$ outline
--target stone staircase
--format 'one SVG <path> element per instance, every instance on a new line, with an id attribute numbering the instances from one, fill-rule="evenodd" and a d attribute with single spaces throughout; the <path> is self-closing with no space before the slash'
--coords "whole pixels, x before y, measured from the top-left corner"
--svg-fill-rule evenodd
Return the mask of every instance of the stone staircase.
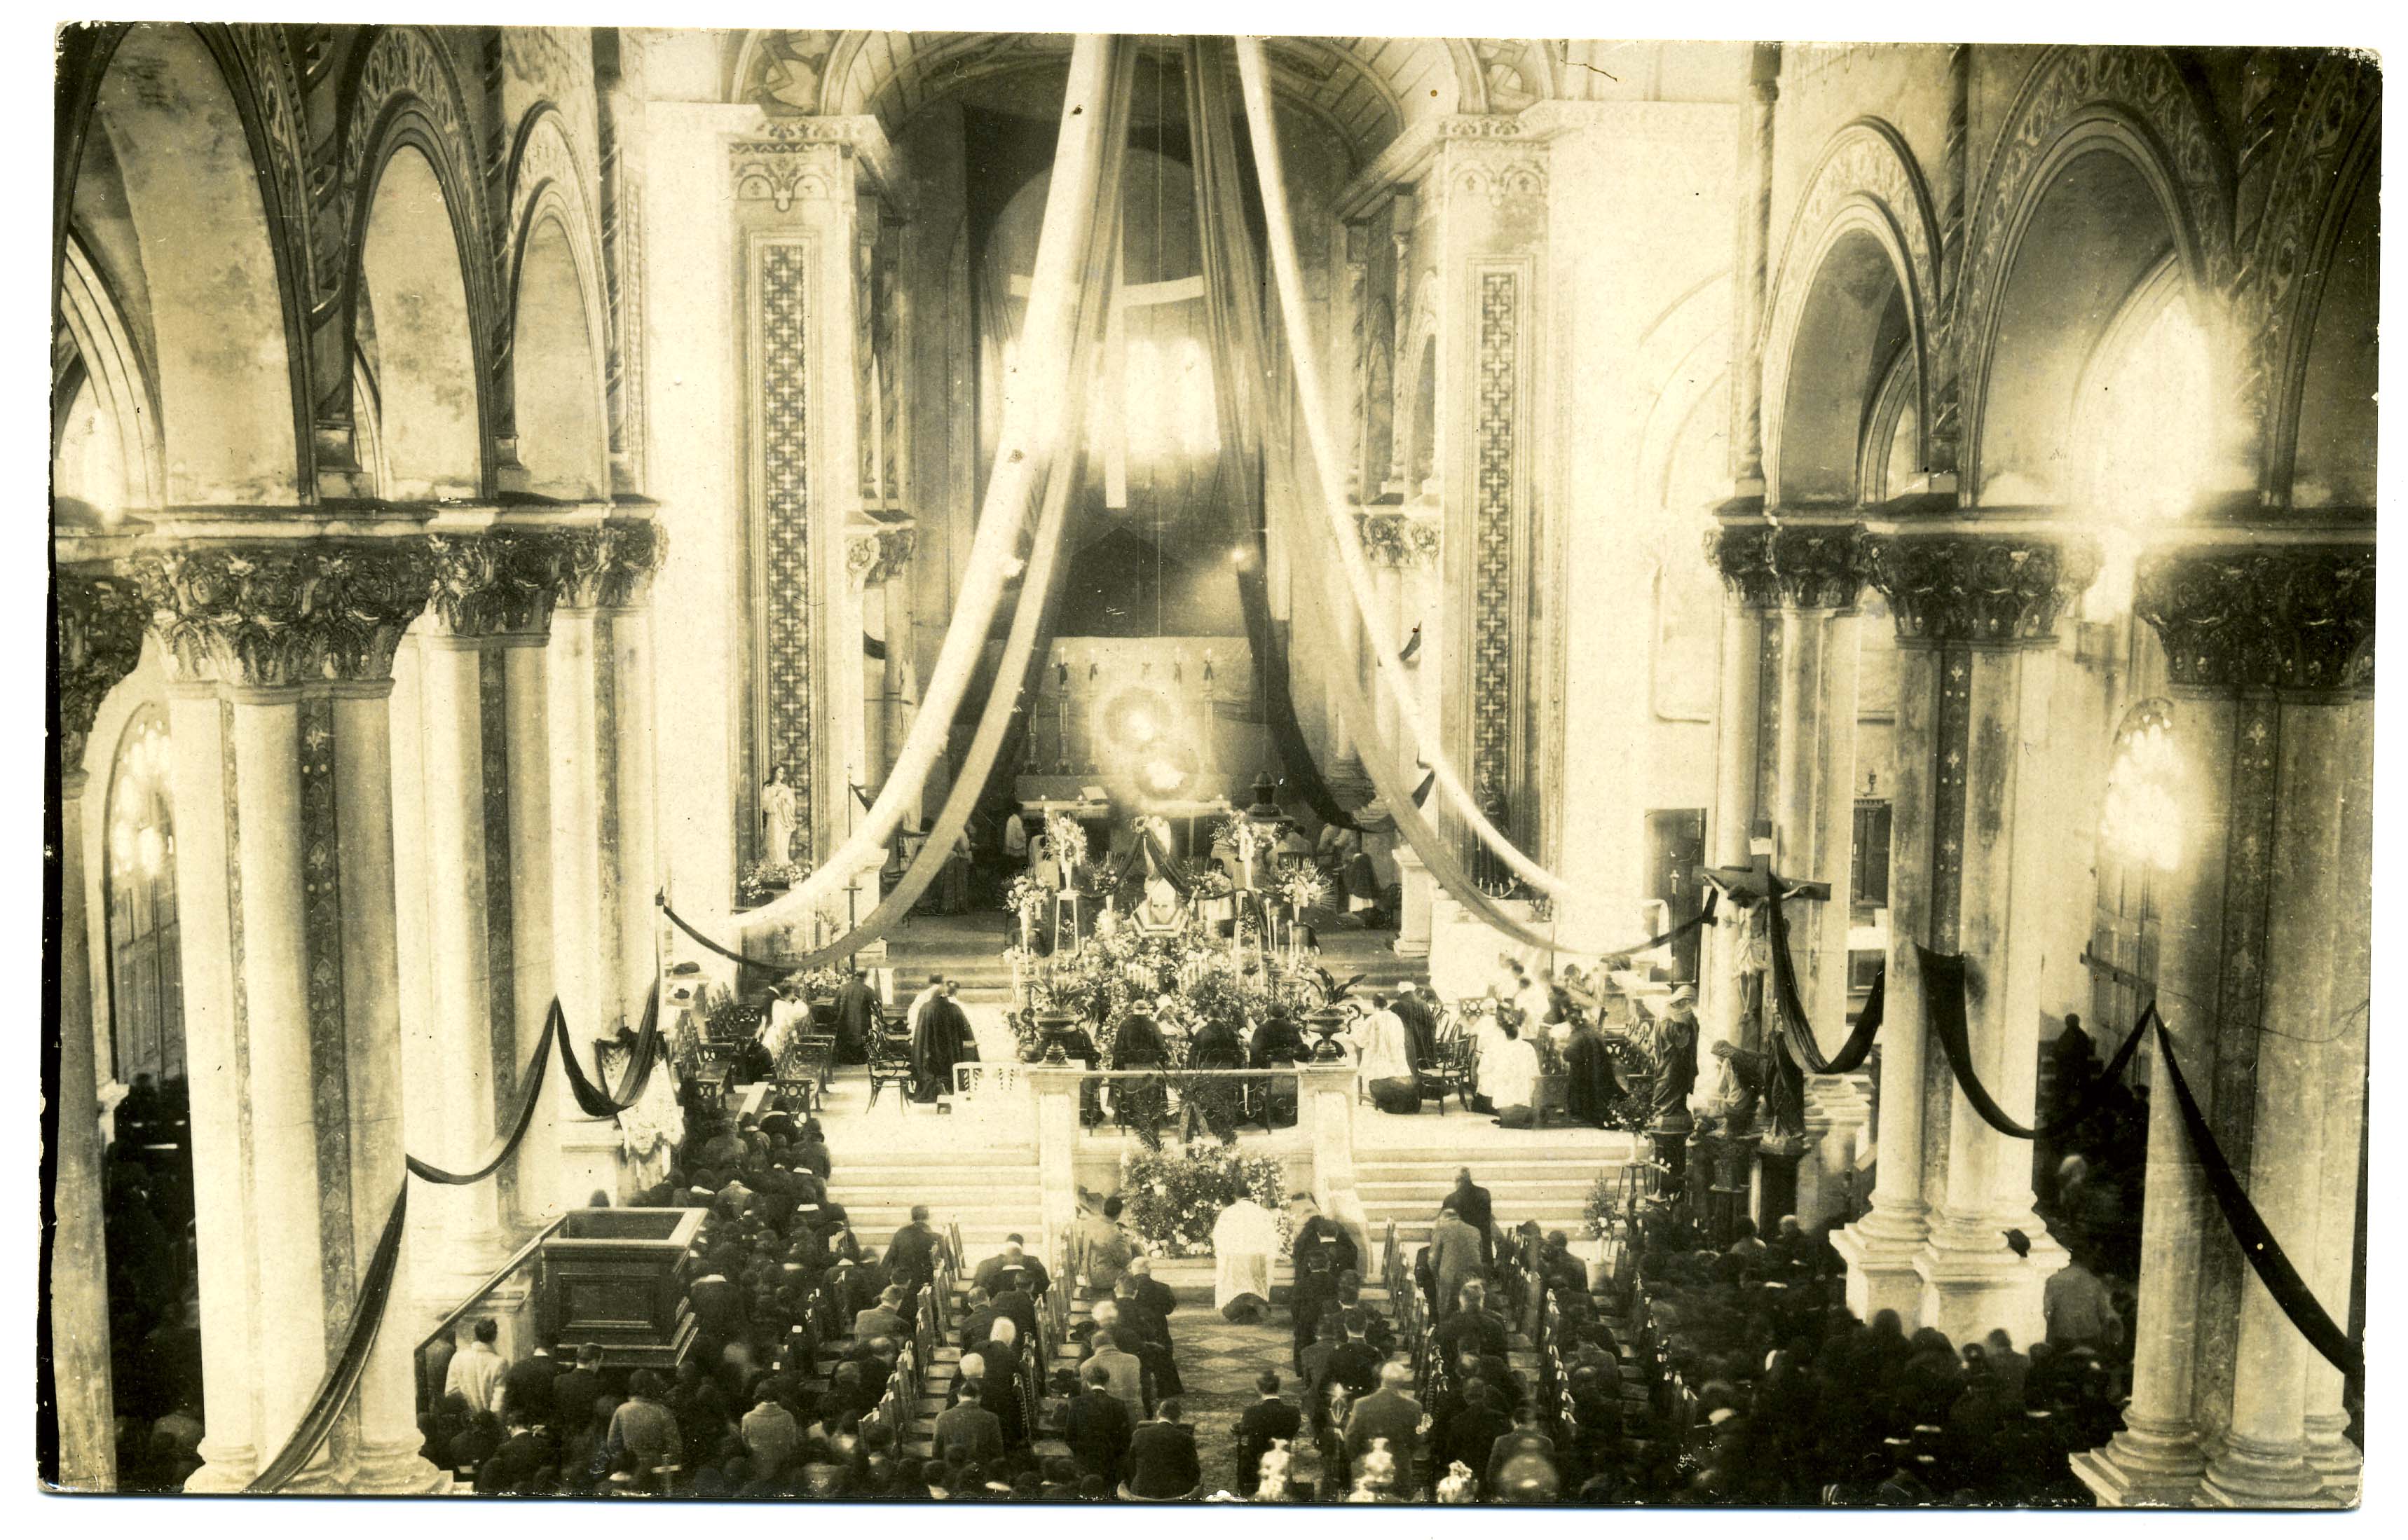
<path id="1" fill-rule="evenodd" d="M 1007 1234 L 1021 1233 L 1033 1253 L 1043 1245 L 1041 1191 L 1035 1148 L 1006 1146 L 989 1148 L 887 1148 L 853 1151 L 838 1161 L 829 1182 L 830 1195 L 846 1208 L 852 1227 L 865 1246 L 881 1248 L 908 1221 L 913 1205 L 926 1205 L 935 1226 L 958 1225 L 969 1266 L 1000 1250 Z M 907 1116 L 932 1117 L 926 1109 L 915 1107 Z"/>
<path id="2" fill-rule="evenodd" d="M 1545 1231 L 1562 1229 L 1576 1239 L 1581 1235 L 1591 1191 L 1600 1176 L 1618 1182 L 1621 1168 L 1635 1157 L 1633 1151 L 1586 1148 L 1549 1149 L 1541 1134 L 1530 1136 L 1529 1148 L 1507 1154 L 1470 1153 L 1445 1148 L 1357 1149 L 1357 1190 L 1365 1208 L 1368 1230 L 1375 1243 L 1393 1219 L 1400 1244 L 1417 1248 L 1427 1241 L 1435 1210 L 1454 1184 L 1457 1170 L 1469 1165 L 1476 1182 L 1490 1191 L 1495 1220 L 1508 1230 L 1533 1219 Z"/>

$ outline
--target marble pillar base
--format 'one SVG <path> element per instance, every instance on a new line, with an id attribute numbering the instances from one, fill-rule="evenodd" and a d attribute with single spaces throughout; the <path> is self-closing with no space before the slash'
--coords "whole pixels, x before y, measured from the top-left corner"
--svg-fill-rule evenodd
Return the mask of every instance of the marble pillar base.
<path id="1" fill-rule="evenodd" d="M 449 1494 L 454 1488 L 454 1476 L 423 1460 L 416 1445 L 382 1447 L 372 1446 L 361 1449 L 354 1474 L 343 1490 L 349 1494 L 388 1496 Z"/>
<path id="2" fill-rule="evenodd" d="M 1893 1310 L 1910 1332 L 1920 1323 L 1924 1284 L 1915 1265 L 1915 1257 L 1925 1244 L 1926 1231 L 1920 1209 L 1911 1215 L 1877 1206 L 1866 1219 L 1831 1233 L 1831 1246 L 1846 1265 L 1845 1296 L 1848 1308 L 1859 1320 L 1870 1320 L 1882 1310 Z"/>
<path id="3" fill-rule="evenodd" d="M 2346 1438 L 2347 1416 L 2337 1414 L 2310 1414 L 2304 1420 L 2308 1438 L 2307 1462 L 2323 1478 L 2328 1493 L 2337 1502 L 2348 1506 L 2357 1504 L 2361 1481 L 2363 1459 L 2361 1451 Z"/>
<path id="4" fill-rule="evenodd" d="M 1920 1325 L 1938 1329 L 1955 1344 L 1980 1341 L 1993 1330 L 2005 1329 L 2015 1343 L 2028 1344 L 2046 1335 L 2042 1299 L 2047 1279 L 2069 1262 L 2068 1254 L 2035 1223 L 2027 1233 L 2034 1235 L 2029 1256 L 2018 1257 L 2000 1240 L 1978 1249 L 1949 1245 L 1937 1236 L 1915 1254 L 1914 1270 L 1921 1282 Z"/>
<path id="5" fill-rule="evenodd" d="M 1862 1087 L 1863 1076 L 1810 1077 L 1807 1086 L 1805 1129 L 1808 1142 L 1799 1167 L 1794 1211 L 1802 1228 L 1809 1231 L 1848 1212 L 1858 1149 L 1870 1132 L 1870 1102 Z"/>
<path id="6" fill-rule="evenodd" d="M 2200 1491 L 2200 1505 L 2239 1509 L 2329 1507 L 2338 1505 L 2328 1492 L 2323 1476 L 2307 1462 L 2304 1444 L 2295 1441 L 2272 1444 L 2229 1435 L 2210 1462 Z"/>
<path id="7" fill-rule="evenodd" d="M 628 1185 L 624 1142 L 614 1119 L 564 1121 L 559 1135 L 559 1184 L 555 1191 L 555 1210 L 588 1206 L 595 1191 L 608 1193 L 614 1206 L 623 1205 L 635 1195 Z"/>
<path id="8" fill-rule="evenodd" d="M 1435 885 L 1426 866 L 1409 845 L 1398 845 L 1395 858 L 1402 891 L 1398 940 L 1393 944 L 1395 952 L 1403 956 L 1426 956 L 1431 951 L 1432 905 Z"/>
<path id="9" fill-rule="evenodd" d="M 197 1447 L 204 1463 L 186 1479 L 183 1490 L 194 1493 L 237 1493 L 243 1491 L 258 1472 L 258 1451 L 247 1445 L 230 1447 L 215 1443 L 205 1437 Z"/>
<path id="10" fill-rule="evenodd" d="M 2111 1507 L 2188 1507 L 2197 1504 L 2205 1464 L 2195 1433 L 2186 1426 L 2160 1430 L 2134 1422 L 2101 1448 L 2079 1452 L 2071 1457 L 2073 1473 L 2095 1495 L 2100 1506 Z"/>

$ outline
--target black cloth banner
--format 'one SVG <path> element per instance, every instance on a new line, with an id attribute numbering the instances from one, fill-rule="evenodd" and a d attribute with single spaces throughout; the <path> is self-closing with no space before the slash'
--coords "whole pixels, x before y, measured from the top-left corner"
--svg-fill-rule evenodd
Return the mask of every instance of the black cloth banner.
<path id="1" fill-rule="evenodd" d="M 2301 1277 L 2255 1206 L 2224 1155 L 2178 1064 L 2172 1037 L 2159 1020 L 2156 1033 L 2158 1050 L 2188 1135 L 2210 1190 L 2240 1249 L 2287 1319 L 2330 1364 L 2349 1378 L 2363 1378 L 2362 1347 L 2351 1341 Z"/>
<path id="2" fill-rule="evenodd" d="M 1782 896 L 1776 891 L 1769 900 L 1770 954 L 1775 986 L 1776 1015 L 1790 1055 L 1810 1072 L 1821 1076 L 1851 1073 L 1865 1063 L 1884 1017 L 1886 970 L 1885 965 L 1849 1038 L 1835 1055 L 1826 1058 L 1802 1003 L 1796 976 Z"/>
<path id="3" fill-rule="evenodd" d="M 888 648 L 885 639 L 871 635 L 865 632 L 863 637 L 863 655 L 867 660 L 884 662 L 888 657 Z"/>
<path id="4" fill-rule="evenodd" d="M 1717 909 L 1718 891 L 1710 888 L 1703 905 L 1698 914 L 1662 933 L 1635 946 L 1604 955 L 1602 962 L 1627 963 L 1633 956 L 1673 943 L 1713 920 Z"/>
<path id="5" fill-rule="evenodd" d="M 1192 863 L 1174 857 L 1163 847 L 1152 829 L 1142 829 L 1139 842 L 1131 846 L 1111 880 L 1114 892 L 1125 891 L 1133 880 L 1141 882 L 1147 855 L 1152 854 L 1154 868 L 1160 871 L 1182 900 L 1192 898 L 1198 875 Z"/>
<path id="6" fill-rule="evenodd" d="M 1422 626 L 1416 623 L 1398 655 L 1399 663 L 1410 662 L 1418 654 L 1422 639 Z"/>
<path id="7" fill-rule="evenodd" d="M 1342 806 L 1321 774 L 1297 715 L 1290 682 L 1288 660 L 1269 613 L 1263 572 L 1267 557 L 1259 529 L 1249 561 L 1238 564 L 1236 575 L 1241 606 L 1266 709 L 1266 722 L 1283 764 L 1311 810 L 1325 822 L 1355 832 L 1362 827 Z"/>
<path id="8" fill-rule="evenodd" d="M 355 1300 L 343 1348 L 294 1432 L 278 1454 L 247 1484 L 247 1493 L 278 1492 L 304 1468 L 325 1441 L 363 1376 L 389 1303 L 405 1227 L 408 1182 L 405 1177 L 394 1198 Z"/>
<path id="9" fill-rule="evenodd" d="M 519 1105 L 490 1159 L 471 1172 L 452 1174 L 412 1156 L 406 1157 L 408 1171 L 423 1179 L 440 1185 L 463 1186 L 475 1184 L 494 1173 L 514 1151 L 531 1125 L 541 1094 L 550 1054 L 566 1027 L 557 999 L 553 1000 L 537 1047 L 520 1082 L 522 1089 Z"/>
<path id="10" fill-rule="evenodd" d="M 1435 784 L 1436 775 L 1435 769 L 1426 773 L 1422 780 L 1412 795 L 1412 804 L 1418 808 L 1424 806 L 1429 794 Z"/>
<path id="11" fill-rule="evenodd" d="M 1979 1080 L 1972 1062 L 1965 1005 L 1965 961 L 1961 954 L 1938 954 L 1917 943 L 1915 947 L 1929 1029 L 1942 1045 L 1960 1090 L 1985 1122 L 2011 1137 L 2028 1140 L 2053 1137 L 2073 1128 L 2104 1107 L 2103 1091 L 2116 1082 L 2157 1014 L 2154 999 L 2145 1006 L 2128 1036 L 2100 1073 L 2081 1103 L 2045 1124 L 2027 1128 L 2009 1116 Z"/>
<path id="12" fill-rule="evenodd" d="M 662 1051 L 663 1041 L 659 1026 L 659 988 L 657 981 L 649 991 L 641 1027 L 616 1094 L 607 1092 L 588 1078 L 565 1035 L 560 1044 L 560 1057 L 580 1109 L 589 1118 L 597 1119 L 612 1117 L 635 1105 L 641 1097 Z"/>

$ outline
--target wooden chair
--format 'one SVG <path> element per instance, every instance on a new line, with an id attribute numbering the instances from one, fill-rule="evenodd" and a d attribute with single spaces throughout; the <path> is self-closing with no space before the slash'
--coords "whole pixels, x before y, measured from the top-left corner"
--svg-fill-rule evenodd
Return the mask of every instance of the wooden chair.
<path id="1" fill-rule="evenodd" d="M 869 1105 L 874 1107 L 882 1091 L 889 1085 L 896 1087 L 898 1109 L 909 1104 L 913 1077 L 909 1049 L 909 1040 L 881 1032 L 873 1034 L 868 1049 L 867 1072 L 871 1089 Z"/>

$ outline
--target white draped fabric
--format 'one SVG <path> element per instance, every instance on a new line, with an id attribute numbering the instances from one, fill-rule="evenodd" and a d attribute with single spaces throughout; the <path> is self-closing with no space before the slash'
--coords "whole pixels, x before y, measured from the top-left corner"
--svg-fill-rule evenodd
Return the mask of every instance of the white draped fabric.
<path id="1" fill-rule="evenodd" d="M 1106 162 L 1118 163 L 1106 136 L 1122 131 L 1116 113 L 1104 110 L 1125 39 L 1082 34 L 1074 43 L 1056 153 L 1014 368 L 1018 389 L 1009 392 L 996 453 L 953 617 L 915 721 L 871 807 L 844 844 L 788 894 L 737 918 L 747 933 L 781 928 L 818 909 L 864 872 L 884 863 L 889 840 L 942 750 L 986 645 L 1005 587 L 1025 565 L 1015 550 L 1031 503 L 1059 449 L 1065 443 L 1084 258 L 1098 217 L 1117 206 L 1117 183 L 1106 188 Z"/>
<path id="2" fill-rule="evenodd" d="M 1320 484 L 1322 511 L 1339 552 L 1341 570 L 1370 643 L 1375 675 L 1383 681 L 1413 749 L 1467 822 L 1520 877 L 1554 898 L 1572 897 L 1575 887 L 1529 859 L 1484 817 L 1434 735 L 1426 731 L 1414 685 L 1398 662 L 1398 642 L 1376 602 L 1374 583 L 1353 522 L 1346 515 L 1341 476 L 1326 415 L 1327 404 L 1309 328 L 1303 287 L 1275 139 L 1268 71 L 1259 39 L 1240 36 L 1235 44 L 1266 217 L 1268 243 L 1301 399 L 1299 407 Z"/>

